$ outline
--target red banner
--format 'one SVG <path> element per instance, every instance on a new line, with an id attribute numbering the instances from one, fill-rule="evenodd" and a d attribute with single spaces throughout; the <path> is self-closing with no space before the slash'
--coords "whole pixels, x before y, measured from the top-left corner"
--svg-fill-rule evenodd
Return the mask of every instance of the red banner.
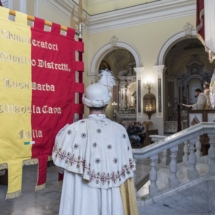
<path id="1" fill-rule="evenodd" d="M 201 38 L 201 40 L 204 40 L 205 38 L 204 22 L 204 0 L 196 0 L 196 9 L 197 7 L 196 16 L 196 26 L 197 32 Z"/>
<path id="2" fill-rule="evenodd" d="M 75 105 L 75 92 L 83 93 L 84 88 L 82 83 L 76 83 L 76 71 L 83 71 L 83 62 L 75 62 L 75 51 L 80 51 L 80 45 L 83 52 L 83 44 L 74 40 L 75 30 L 73 29 L 68 29 L 66 36 L 60 34 L 60 25 L 53 23 L 52 25 L 51 32 L 44 32 L 44 20 L 36 18 L 32 30 L 32 59 L 37 59 L 36 66 L 34 66 L 34 62 L 32 62 L 32 81 L 36 89 L 32 91 L 32 103 L 33 111 L 31 119 L 32 119 L 32 127 L 35 132 L 33 139 L 35 143 L 32 148 L 32 158 L 38 158 L 39 163 L 38 178 L 37 186 L 45 185 L 46 179 L 47 158 L 51 155 L 54 141 L 56 135 L 59 130 L 68 123 L 71 124 L 73 121 L 75 112 L 83 114 L 83 109 L 82 105 Z M 42 131 L 42 135 L 36 135 L 37 131 Z M 39 107 L 41 113 L 37 113 L 37 107 Z"/>

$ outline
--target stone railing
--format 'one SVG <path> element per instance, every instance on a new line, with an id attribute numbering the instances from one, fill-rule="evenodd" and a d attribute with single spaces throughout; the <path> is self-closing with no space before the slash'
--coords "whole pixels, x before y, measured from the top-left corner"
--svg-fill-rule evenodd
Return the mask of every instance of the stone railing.
<path id="1" fill-rule="evenodd" d="M 173 135 L 169 136 L 165 138 L 157 135 L 152 135 L 155 137 L 151 137 L 155 140 L 160 138 L 160 140 L 152 144 L 141 149 L 133 149 L 134 158 L 139 159 L 150 158 L 150 163 L 151 169 L 149 175 L 150 184 L 149 187 L 149 194 L 151 197 L 160 194 L 156 183 L 157 181 L 157 164 L 159 153 L 163 153 L 162 159 L 162 163 L 166 163 L 167 155 L 167 150 L 170 150 L 169 176 L 169 188 L 176 188 L 179 184 L 177 176 L 177 155 L 178 149 L 180 144 L 184 144 L 183 162 L 187 162 L 188 166 L 187 177 L 190 181 L 197 179 L 199 176 L 196 166 L 197 162 L 201 155 L 201 145 L 199 141 L 199 136 L 203 134 L 207 134 L 210 140 L 209 142 L 210 146 L 208 153 L 209 162 L 208 163 L 209 167 L 208 176 L 215 176 L 215 123 L 200 123 L 200 124 L 190 127 L 184 130 Z"/>

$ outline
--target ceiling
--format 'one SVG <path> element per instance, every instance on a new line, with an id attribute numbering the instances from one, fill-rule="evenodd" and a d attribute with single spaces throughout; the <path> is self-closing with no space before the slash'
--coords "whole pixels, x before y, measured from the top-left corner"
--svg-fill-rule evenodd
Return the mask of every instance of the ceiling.
<path id="1" fill-rule="evenodd" d="M 113 11 L 119 10 L 125 8 L 127 8 L 139 5 L 147 4 L 159 1 L 162 1 L 160 0 L 82 0 L 83 7 L 84 9 L 90 16 L 108 12 Z M 79 0 L 72 0 L 74 3 L 79 4 Z"/>

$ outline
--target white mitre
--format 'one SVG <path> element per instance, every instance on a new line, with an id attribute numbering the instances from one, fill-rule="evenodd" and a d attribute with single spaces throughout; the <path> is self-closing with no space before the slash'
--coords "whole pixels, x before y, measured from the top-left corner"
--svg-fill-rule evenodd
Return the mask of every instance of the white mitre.
<path id="1" fill-rule="evenodd" d="M 103 107 L 109 103 L 111 99 L 112 95 L 112 94 L 110 91 L 115 84 L 115 80 L 112 74 L 111 75 L 111 71 L 106 70 L 102 70 L 100 76 L 100 80 L 96 83 L 91 85 L 86 88 L 85 93 L 83 96 L 82 100 L 84 104 L 88 107 Z"/>

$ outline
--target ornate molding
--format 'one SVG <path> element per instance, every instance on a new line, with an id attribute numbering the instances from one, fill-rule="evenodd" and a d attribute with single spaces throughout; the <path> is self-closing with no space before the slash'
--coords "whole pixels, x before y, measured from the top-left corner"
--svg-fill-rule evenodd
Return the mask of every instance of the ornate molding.
<path id="1" fill-rule="evenodd" d="M 176 78 L 175 76 L 166 75 L 165 77 L 168 82 L 174 82 Z"/>
<path id="2" fill-rule="evenodd" d="M 172 1 L 166 0 L 164 1 L 157 1 L 150 4 L 144 4 L 118 10 L 100 14 L 96 15 L 90 16 L 89 23 L 88 27 L 86 29 L 89 34 L 93 34 L 94 33 L 107 31 L 137 25 L 153 22 L 175 18 L 185 16 L 194 15 L 196 12 L 196 0 L 182 0 Z M 63 17 L 69 20 L 71 13 L 73 7 L 76 7 L 75 13 L 77 14 L 77 6 L 73 1 L 69 0 L 40 0 L 48 6 L 57 12 Z"/>
<path id="3" fill-rule="evenodd" d="M 184 25 L 183 29 L 187 37 L 192 36 L 193 25 L 192 25 L 188 22 L 187 21 L 186 25 Z"/>
<path id="4" fill-rule="evenodd" d="M 180 31 L 182 32 L 179 32 L 170 37 L 164 44 L 161 48 L 157 58 L 157 65 L 162 65 L 164 63 L 165 57 L 166 55 L 168 50 L 174 45 L 178 42 L 183 40 L 186 39 L 187 39 L 185 31 Z M 196 29 L 193 29 L 192 32 L 191 36 L 194 38 L 197 38 L 197 34 Z"/>
<path id="5" fill-rule="evenodd" d="M 90 72 L 90 74 L 97 74 L 98 68 L 101 61 L 105 56 L 108 53 L 112 50 L 111 47 L 112 47 L 110 43 L 109 43 L 105 45 L 100 49 L 99 49 L 95 55 L 92 60 Z M 139 67 L 142 65 L 141 58 L 138 52 L 135 48 L 128 44 L 124 42 L 118 41 L 116 43 L 116 47 L 120 48 L 124 48 L 131 52 L 135 60 L 136 66 Z"/>
<path id="6" fill-rule="evenodd" d="M 166 71 L 166 69 L 165 65 L 157 65 L 159 66 L 154 66 L 155 71 L 159 72 L 157 73 L 162 73 Z"/>
<path id="7" fill-rule="evenodd" d="M 145 67 L 138 67 L 134 68 L 135 71 L 137 76 L 141 76 L 143 74 L 144 68 Z"/>
<path id="8" fill-rule="evenodd" d="M 185 16 L 194 15 L 196 12 L 196 0 L 178 0 L 176 1 L 160 1 L 154 2 L 150 4 L 145 4 L 114 11 L 97 15 L 91 16 L 89 24 L 87 30 L 89 34 L 117 29 L 137 25 L 149 23 L 164 20 Z"/>
<path id="9" fill-rule="evenodd" d="M 116 47 L 118 39 L 118 38 L 114 36 L 110 39 L 110 43 L 112 47 L 112 48 Z"/>

